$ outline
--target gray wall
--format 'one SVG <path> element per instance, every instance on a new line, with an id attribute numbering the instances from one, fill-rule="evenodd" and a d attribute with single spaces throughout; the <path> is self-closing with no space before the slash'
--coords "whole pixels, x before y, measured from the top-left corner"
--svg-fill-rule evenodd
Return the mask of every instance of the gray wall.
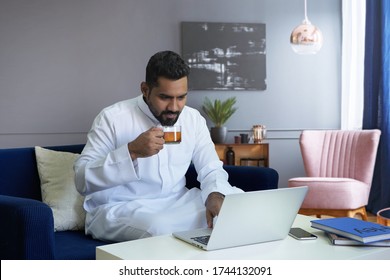
<path id="1" fill-rule="evenodd" d="M 150 55 L 160 50 L 171 49 L 180 52 L 180 21 L 251 22 L 266 23 L 267 51 L 267 90 L 256 92 L 189 92 L 188 105 L 200 109 L 204 97 L 217 98 L 237 97 L 239 110 L 227 123 L 229 130 L 229 142 L 236 134 L 251 130 L 252 124 L 263 124 L 267 126 L 270 146 L 270 165 L 280 172 L 280 187 L 286 186 L 288 178 L 304 174 L 297 138 L 302 129 L 340 128 L 341 6 L 340 0 L 308 0 L 308 18 L 322 30 L 325 40 L 323 48 L 316 56 L 301 56 L 294 54 L 289 45 L 289 36 L 293 28 L 303 20 L 303 0 L 91 0 L 0 0 L 0 148 L 40 145 L 54 145 L 84 143 L 87 132 L 96 114 L 104 107 L 118 101 L 136 96 L 140 93 L 139 84 L 143 80 L 145 65 Z"/>

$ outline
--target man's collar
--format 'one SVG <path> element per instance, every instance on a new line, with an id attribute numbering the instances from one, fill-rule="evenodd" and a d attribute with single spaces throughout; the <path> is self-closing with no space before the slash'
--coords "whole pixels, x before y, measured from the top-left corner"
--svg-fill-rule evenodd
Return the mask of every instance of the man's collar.
<path id="1" fill-rule="evenodd" d="M 150 110 L 149 107 L 145 101 L 143 97 L 143 95 L 139 95 L 137 99 L 137 104 L 140 110 L 156 125 L 158 125 L 160 123 L 154 116 Z"/>

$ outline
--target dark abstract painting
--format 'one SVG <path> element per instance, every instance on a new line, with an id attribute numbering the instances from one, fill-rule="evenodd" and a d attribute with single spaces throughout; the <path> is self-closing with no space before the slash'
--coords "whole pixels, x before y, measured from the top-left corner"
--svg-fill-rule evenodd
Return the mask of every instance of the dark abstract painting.
<path id="1" fill-rule="evenodd" d="M 191 68 L 189 80 L 189 90 L 266 90 L 266 33 L 265 24 L 255 23 L 220 23 L 198 22 L 182 22 L 182 56 Z"/>

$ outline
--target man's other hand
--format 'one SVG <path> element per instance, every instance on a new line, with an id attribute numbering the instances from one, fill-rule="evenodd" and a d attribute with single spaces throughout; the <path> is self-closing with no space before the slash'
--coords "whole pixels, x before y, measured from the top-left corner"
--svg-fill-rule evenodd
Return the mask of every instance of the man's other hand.
<path id="1" fill-rule="evenodd" d="M 211 228 L 213 227 L 213 218 L 217 216 L 218 216 L 221 207 L 224 199 L 224 195 L 218 192 L 214 192 L 210 193 L 206 201 L 206 216 L 208 227 Z"/>

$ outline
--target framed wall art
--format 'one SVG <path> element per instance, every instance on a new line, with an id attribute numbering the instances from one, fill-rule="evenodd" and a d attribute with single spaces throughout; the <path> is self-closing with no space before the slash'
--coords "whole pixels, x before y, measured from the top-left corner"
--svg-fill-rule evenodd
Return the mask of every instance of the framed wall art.
<path id="1" fill-rule="evenodd" d="M 238 90 L 261 91 L 266 89 L 266 28 L 265 24 L 259 23 L 226 23 L 204 22 L 182 22 L 181 28 L 182 36 L 182 56 L 191 68 L 189 80 L 189 90 Z"/>

